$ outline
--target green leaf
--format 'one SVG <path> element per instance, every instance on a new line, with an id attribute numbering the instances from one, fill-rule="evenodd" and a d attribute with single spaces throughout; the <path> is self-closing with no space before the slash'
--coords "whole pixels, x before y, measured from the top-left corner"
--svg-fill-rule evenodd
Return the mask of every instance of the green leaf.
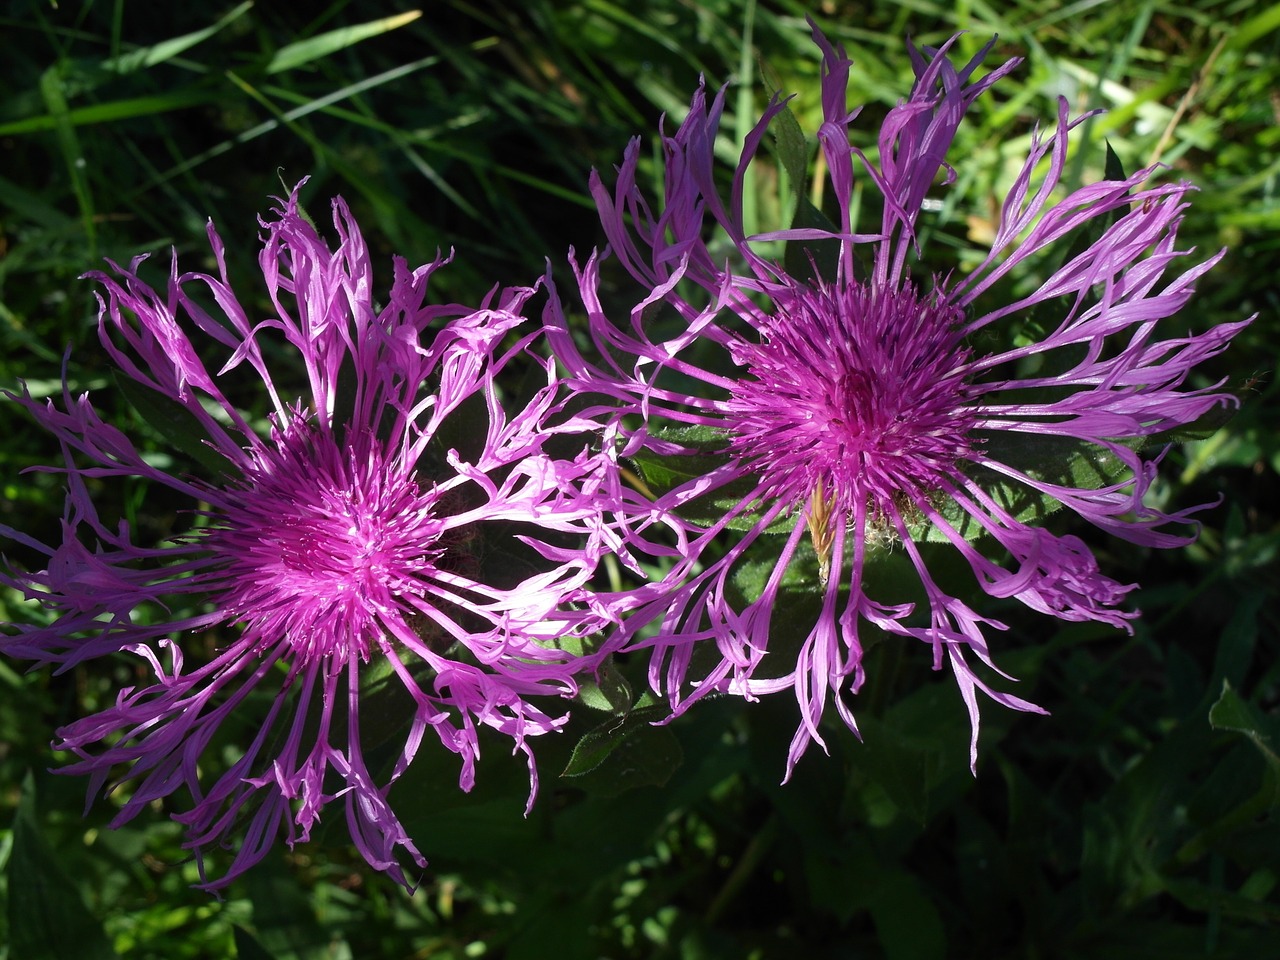
<path id="1" fill-rule="evenodd" d="M 1219 914 L 1234 919 L 1238 918 L 1259 924 L 1273 924 L 1280 921 L 1280 905 L 1267 902 L 1257 902 L 1217 886 L 1203 883 L 1192 879 L 1180 878 L 1166 881 L 1164 889 L 1188 909 L 1207 914 Z"/>
<path id="2" fill-rule="evenodd" d="M 265 949 L 247 930 L 237 924 L 233 929 L 233 938 L 238 960 L 273 960 L 272 954 Z"/>
<path id="3" fill-rule="evenodd" d="M 1083 296 L 1067 295 L 1041 302 L 1030 310 L 1029 327 L 1022 335 L 1038 340 L 1044 331 L 1056 328 L 1061 320 L 1072 312 L 1087 309 L 1100 300 L 1097 288 L 1084 291 Z M 1103 214 L 1092 216 L 1068 235 L 1071 243 L 1059 242 L 1062 253 L 1054 269 L 1058 271 L 1096 245 L 1103 234 L 1128 213 L 1130 208 L 1122 204 Z M 1104 180 L 1121 181 L 1126 177 L 1121 161 L 1108 142 L 1105 147 Z M 1068 362 L 1068 351 L 1059 351 L 1054 359 L 1063 363 Z M 1042 377 L 1047 371 L 1041 370 Z"/>
<path id="4" fill-rule="evenodd" d="M 1243 596 L 1221 634 L 1213 667 L 1213 675 L 1224 679 L 1225 684 L 1233 686 L 1243 683 L 1251 663 L 1258 637 L 1258 618 L 1263 602 L 1263 596 L 1260 592 Z"/>
<path id="5" fill-rule="evenodd" d="M 218 101 L 216 94 L 206 89 L 178 89 L 163 94 L 119 99 L 62 110 L 0 124 L 0 136 L 12 136 L 53 129 L 62 129 L 64 122 L 68 129 L 138 117 L 146 117 Z"/>
<path id="6" fill-rule="evenodd" d="M 786 106 L 773 120 L 771 125 L 777 155 L 790 180 L 792 192 L 797 200 L 804 198 L 809 160 L 809 148 L 802 128 L 790 107 Z"/>
<path id="7" fill-rule="evenodd" d="M 543 960 L 550 957 L 566 960 L 595 957 L 599 954 L 592 948 L 592 931 L 598 917 L 599 904 L 588 897 L 572 894 L 564 889 L 549 886 L 535 902 L 522 904 L 522 914 L 532 919 L 520 927 L 503 953 L 504 960 Z"/>
<path id="8" fill-rule="evenodd" d="M 1129 469 L 1109 451 L 1082 440 L 1057 436 L 990 431 L 979 436 L 986 455 L 1040 480 L 1081 489 L 1094 489 L 1123 480 Z M 724 433 L 704 427 L 662 429 L 654 433 L 659 439 L 684 446 L 690 453 L 664 456 L 645 450 L 633 455 L 631 461 L 655 496 L 661 496 L 724 466 L 730 460 Z M 677 513 L 686 520 L 707 527 L 721 521 L 728 512 L 738 511 L 725 526 L 741 533 L 756 528 L 769 504 L 757 503 L 742 505 L 755 491 L 756 479 L 750 473 L 680 506 Z M 964 468 L 1002 508 L 1021 522 L 1039 522 L 1062 507 L 1059 501 L 978 464 Z M 967 540 L 973 541 L 987 534 L 985 528 L 957 503 L 947 500 L 936 505 L 941 515 Z M 908 532 L 916 542 L 947 543 L 949 538 L 922 515 L 905 517 Z M 776 534 L 790 532 L 795 521 L 793 511 L 786 511 L 774 520 L 766 532 Z"/>
<path id="9" fill-rule="evenodd" d="M 362 669 L 359 702 L 359 729 L 362 746 L 367 752 L 375 751 L 409 726 L 414 717 L 417 706 L 412 694 L 406 689 L 404 682 L 386 657 L 378 657 Z M 407 661 L 405 670 L 425 686 L 429 685 L 433 672 L 426 663 L 404 650 L 401 657 Z M 346 722 L 346 708 L 341 704 L 334 705 L 342 708 L 336 717 Z M 318 718 L 308 717 L 308 734 L 311 722 L 318 722 Z M 398 758 L 402 743 L 396 745 L 394 754 Z"/>
<path id="10" fill-rule="evenodd" d="M 148 46 L 142 47 L 102 63 L 102 68 L 113 73 L 125 74 L 166 62 L 214 35 L 249 11 L 253 5 L 252 0 L 247 0 L 230 11 L 210 26 Z"/>
<path id="11" fill-rule="evenodd" d="M 611 797 L 645 786 L 663 787 L 683 761 L 683 751 L 677 736 L 668 727 L 647 725 L 634 728 L 598 766 L 575 779 L 575 784 L 598 796 Z"/>
<path id="12" fill-rule="evenodd" d="M 967 744 L 969 732 L 964 719 L 963 706 L 954 690 L 939 684 L 930 684 L 907 695 L 882 718 L 863 713 L 858 719 L 864 740 L 858 756 L 858 766 L 865 780 L 861 788 L 862 802 L 866 804 L 870 817 L 886 824 L 902 818 L 923 829 L 938 812 L 947 808 L 972 787 Z M 904 642 L 896 637 L 888 642 L 900 645 Z"/>
<path id="13" fill-rule="evenodd" d="M 987 456 L 1039 480 L 1080 489 L 1095 489 L 1122 481 L 1129 473 L 1128 467 L 1107 449 L 1075 438 L 1005 431 L 984 431 L 977 436 Z M 665 457 L 646 450 L 632 456 L 633 463 L 652 492 L 659 497 L 722 466 L 730 460 L 725 433 L 705 427 L 660 429 L 654 435 L 665 442 L 677 443 L 691 452 Z M 732 510 L 741 510 L 727 525 L 728 529 L 744 533 L 759 524 L 767 504 L 741 505 L 755 491 L 756 479 L 749 474 L 682 505 L 677 511 L 685 520 L 711 527 Z M 1039 522 L 1062 507 L 1060 501 L 1008 478 L 993 470 L 972 464 L 964 468 L 1001 507 L 1021 522 Z M 985 535 L 985 528 L 956 503 L 947 499 L 936 506 L 941 514 L 967 540 L 973 541 Z M 949 539 L 922 515 L 905 517 L 909 533 L 916 542 L 947 543 Z M 778 534 L 790 531 L 795 521 L 790 510 L 775 519 L 766 532 Z M 1135 440 L 1134 449 L 1171 442 L 1173 437 L 1160 436 Z"/>
<path id="14" fill-rule="evenodd" d="M 60 65 L 55 64 L 42 74 L 40 80 L 40 93 L 53 123 L 59 146 L 80 211 L 80 221 L 91 250 L 95 247 L 95 229 L 96 219 L 92 191 L 89 185 L 86 160 L 77 135 L 76 128 L 69 115 L 69 106 L 66 95 L 65 84 Z"/>
<path id="15" fill-rule="evenodd" d="M 665 784 L 682 759 L 682 750 L 673 733 L 665 727 L 653 726 L 651 722 L 667 715 L 664 707 L 653 707 L 634 711 L 624 717 L 612 720 L 587 732 L 577 743 L 561 776 L 579 778 L 579 784 L 596 793 L 611 796 L 640 786 Z"/>
<path id="16" fill-rule="evenodd" d="M 359 739 L 366 763 L 382 782 L 401 758 L 409 728 L 419 707 L 389 657 L 376 657 L 361 668 L 358 707 Z M 346 697 L 339 697 L 330 709 L 329 735 L 334 742 L 346 742 L 350 729 L 350 708 Z M 403 669 L 421 688 L 429 688 L 436 674 L 427 662 L 401 647 L 398 654 L 404 665 Z M 409 626 L 429 645 L 438 650 L 452 644 L 452 639 L 423 616 L 409 619 Z M 304 742 L 312 742 L 319 736 L 322 711 L 319 702 L 308 705 L 302 736 Z M 436 640 L 437 636 L 447 638 L 448 644 Z"/>
<path id="17" fill-rule="evenodd" d="M 990 431 L 979 435 L 986 456 L 1041 481 L 1081 489 L 1096 489 L 1123 480 L 1129 473 L 1127 466 L 1110 452 L 1091 443 L 1067 437 L 1022 433 Z M 1019 522 L 1039 522 L 1062 507 L 1061 502 L 978 464 L 964 467 L 966 475 L 977 481 L 984 491 Z M 986 530 L 954 501 L 948 501 L 940 506 L 939 512 L 966 540 L 973 541 L 984 535 Z M 948 538 L 924 517 L 907 518 L 907 527 L 916 541 L 947 542 Z"/>
<path id="18" fill-rule="evenodd" d="M 825 591 L 819 580 L 817 558 L 810 540 L 806 539 L 801 542 L 783 575 L 778 601 L 775 607 L 775 616 L 797 603 L 802 604 L 804 614 L 816 617 L 821 608 L 822 597 Z M 762 595 L 777 565 L 777 554 L 770 549 L 750 552 L 734 566 L 731 583 L 747 602 L 753 602 Z M 810 618 L 795 619 L 800 611 L 789 609 L 788 623 L 812 623 Z"/>
<path id="19" fill-rule="evenodd" d="M 285 867 L 282 850 L 279 845 L 272 849 L 265 859 L 245 874 L 244 884 L 253 907 L 253 928 L 257 943 L 267 954 L 280 960 L 321 960 L 333 956 L 340 940 L 335 944 L 333 931 L 327 930 L 320 924 L 311 901 L 296 879 Z"/>
<path id="20" fill-rule="evenodd" d="M 1227 48 L 1245 49 L 1255 42 L 1280 28 L 1280 4 L 1273 4 L 1246 21 L 1232 28 L 1226 43 Z"/>
<path id="21" fill-rule="evenodd" d="M 1127 176 L 1120 158 L 1115 152 L 1108 141 L 1105 145 L 1104 176 L 1107 180 L 1118 181 L 1124 180 Z M 1113 217 L 1121 211 L 1113 211 Z"/>
<path id="22" fill-rule="evenodd" d="M 8 208 L 8 216 L 15 221 L 20 217 L 29 220 L 44 230 L 55 232 L 64 232 L 73 221 L 53 203 L 49 202 L 40 191 L 0 176 L 0 204 Z M 49 392 L 61 391 L 62 383 L 60 379 L 48 381 L 55 388 Z M 34 384 L 38 382 L 36 378 L 24 378 L 35 396 Z M 1 126 L 0 135 L 7 135 Z M 10 333 L 26 332 L 14 330 Z M 53 353 L 54 358 L 58 359 L 58 354 Z"/>
<path id="23" fill-rule="evenodd" d="M 942 960 L 947 954 L 947 935 L 943 922 L 928 892 L 919 879 L 904 869 L 878 870 L 869 907 L 886 960 Z"/>
<path id="24" fill-rule="evenodd" d="M 632 708 L 632 692 L 630 686 L 619 670 L 610 662 L 604 662 L 595 679 L 582 682 L 579 688 L 579 698 L 587 707 L 620 715 L 626 715 Z"/>
<path id="25" fill-rule="evenodd" d="M 695 427 L 665 427 L 654 431 L 654 436 L 664 442 L 679 444 L 691 452 L 677 455 L 661 455 L 643 449 L 629 458 L 654 496 L 661 496 L 686 483 L 697 480 L 722 467 L 733 458 L 727 449 L 727 433 L 699 425 Z M 727 524 L 728 529 L 743 532 L 756 528 L 767 505 L 758 503 L 741 510 L 744 501 L 751 497 L 756 487 L 756 479 L 748 473 L 741 477 L 681 505 L 676 512 L 686 520 L 707 527 L 721 521 L 728 512 L 740 510 Z M 768 533 L 782 533 L 791 530 L 793 520 L 784 514 L 767 529 Z"/>
<path id="26" fill-rule="evenodd" d="M 443 472 L 451 471 L 445 460 L 445 451 L 455 450 L 463 461 L 472 462 L 483 454 L 490 423 L 490 416 L 484 393 L 478 391 L 467 396 L 453 408 L 447 414 L 439 424 L 436 433 L 428 450 L 432 457 L 438 457 L 438 468 Z"/>
<path id="27" fill-rule="evenodd" d="M 833 282 L 837 275 L 840 259 L 841 241 L 835 238 L 816 240 L 791 240 L 786 245 L 783 258 L 785 270 L 793 277 L 801 280 Z M 814 229 L 837 233 L 840 229 L 805 196 L 798 196 L 795 216 L 791 227 L 797 229 Z M 855 276 L 854 280 L 862 280 L 862 276 Z M 858 265 L 855 259 L 855 270 Z"/>
<path id="28" fill-rule="evenodd" d="M 1280 757 L 1277 753 L 1277 746 L 1280 742 L 1280 721 L 1264 714 L 1255 706 L 1239 696 L 1228 681 L 1224 680 L 1222 693 L 1209 712 L 1209 721 L 1214 729 L 1233 731 L 1246 737 L 1261 752 L 1273 774 L 1280 778 Z"/>
<path id="29" fill-rule="evenodd" d="M 289 70 L 326 57 L 362 41 L 399 28 L 419 18 L 423 13 L 419 10 L 412 10 L 400 14 L 361 24 L 344 27 L 284 46 L 275 53 L 265 68 L 266 74 L 273 74 Z"/>
<path id="30" fill-rule="evenodd" d="M 10 960 L 105 960 L 116 956 L 100 924 L 90 913 L 76 886 L 62 869 L 57 854 L 41 833 L 37 820 L 34 779 L 27 775 L 13 825 L 13 846 L 8 868 Z"/>
<path id="31" fill-rule="evenodd" d="M 185 406 L 123 375 L 116 375 L 115 384 L 139 416 L 177 450 L 183 453 L 210 471 L 211 478 L 223 477 L 234 470 L 233 464 L 205 441 L 206 433 L 197 419 Z"/>
<path id="32" fill-rule="evenodd" d="M 648 486 L 659 496 L 684 483 L 701 477 L 729 461 L 730 457 L 727 451 L 729 437 L 726 432 L 706 427 L 692 427 L 664 427 L 654 431 L 655 438 L 664 442 L 677 444 L 692 452 L 679 455 L 659 455 L 645 449 L 632 456 L 631 460 Z"/>

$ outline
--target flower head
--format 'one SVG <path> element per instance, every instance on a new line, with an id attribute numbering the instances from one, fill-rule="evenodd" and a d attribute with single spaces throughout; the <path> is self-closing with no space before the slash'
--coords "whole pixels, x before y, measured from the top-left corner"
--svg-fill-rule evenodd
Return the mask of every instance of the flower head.
<path id="1" fill-rule="evenodd" d="M 790 751 L 787 771 L 814 740 L 829 700 L 856 733 L 850 697 L 863 683 L 867 635 L 914 638 L 931 648 L 935 670 L 949 663 L 970 713 L 976 763 L 979 691 L 1015 710 L 1041 709 L 992 685 L 972 658 L 994 670 L 987 633 L 1005 628 L 944 588 L 931 568 L 932 540 L 960 552 L 981 589 L 1064 621 L 1096 620 L 1124 628 L 1136 613 L 1119 608 L 1131 588 L 1104 575 L 1084 540 L 1037 524 L 1042 514 L 1061 505 L 1106 532 L 1149 547 L 1182 544 L 1195 534 L 1188 509 L 1168 514 L 1146 503 L 1165 436 L 1233 398 L 1185 383 L 1196 364 L 1224 349 L 1243 322 L 1162 338 L 1163 322 L 1188 302 L 1196 280 L 1222 256 L 1191 264 L 1175 238 L 1191 187 L 1186 182 L 1143 188 L 1153 169 L 1075 189 L 1058 199 L 1072 127 L 1065 100 L 1048 135 L 1038 131 L 1002 208 L 992 247 L 978 266 L 962 277 L 931 272 L 919 239 L 920 220 L 939 173 L 954 180 L 947 152 L 970 105 L 1018 65 L 1016 59 L 976 78 L 990 45 L 962 67 L 951 61 L 950 48 L 910 50 L 917 82 L 881 123 L 875 160 L 850 143 L 857 112 L 846 103 L 851 61 L 815 28 L 822 59 L 820 145 L 835 209 L 827 222 L 749 236 L 742 207 L 747 177 L 770 123 L 788 108 L 775 97 L 745 141 L 727 202 L 716 190 L 714 148 L 725 98 L 698 91 L 678 132 L 665 139 L 665 205 L 650 204 L 636 184 L 638 144 L 628 149 L 612 193 L 593 175 L 592 188 L 613 254 L 646 291 L 625 326 L 611 319 L 599 293 L 600 256 L 573 265 L 599 359 L 575 345 L 558 299 L 550 309 L 555 347 L 580 391 L 606 398 L 591 411 L 623 435 L 621 453 L 657 467 L 648 479 L 657 488 L 650 513 L 630 534 L 637 549 L 674 557 L 672 572 L 614 641 L 651 649 L 650 681 L 677 713 L 711 691 L 752 697 L 790 690 L 802 715 Z M 814 622 L 799 626 L 800 648 L 779 651 L 777 608 L 785 577 L 809 576 L 821 608 Z M 920 584 L 912 601 L 874 597 L 869 568 L 890 549 L 906 555 Z M 1063 261 L 1029 292 L 1001 295 L 1001 281 L 1052 253 Z M 855 221 L 855 182 L 861 175 L 877 197 L 881 221 L 865 233 Z M 771 570 L 751 592 L 743 588 L 744 569 L 769 554 Z M 670 457 L 695 458 L 701 470 L 663 467 Z M 728 530 L 738 535 L 723 552 L 708 551 Z M 674 530 L 677 547 L 653 533 L 654 526 Z M 673 308 L 680 320 L 663 326 L 660 307 Z M 792 245 L 783 263 L 775 255 L 780 240 Z"/>
<path id="2" fill-rule="evenodd" d="M 149 675 L 108 708 L 60 729 L 56 746 L 79 757 L 63 771 L 90 775 L 94 792 L 110 780 L 135 783 L 115 822 L 185 787 L 194 803 L 177 816 L 197 857 L 209 845 L 244 838 L 218 888 L 262 858 L 282 831 L 289 844 L 307 839 L 325 807 L 340 801 L 355 845 L 369 863 L 406 883 L 398 855 L 426 864 L 387 799 L 428 734 L 461 758 L 460 787 L 474 783 L 480 725 L 496 729 L 529 757 L 532 802 L 537 777 L 528 740 L 564 724 L 535 704 L 536 697 L 573 694 L 575 672 L 589 663 L 561 649 L 600 624 L 577 600 L 608 540 L 594 492 L 607 465 L 579 441 L 567 460 L 547 452 L 549 438 L 572 430 L 550 364 L 528 353 L 522 313 L 531 288 L 497 292 L 478 309 L 426 304 L 427 284 L 443 260 L 413 269 L 397 257 L 387 305 L 377 310 L 369 252 L 345 203 L 332 202 L 339 247 L 332 251 L 299 209 L 297 189 L 268 222 L 260 262 L 273 314 L 255 322 L 228 281 L 222 239 L 208 228 L 219 276 L 173 271 L 162 293 L 139 279 L 140 261 L 91 276 L 102 285 L 99 336 L 113 362 L 168 419 L 175 441 L 205 468 L 200 478 L 156 466 L 120 430 L 101 419 L 88 397 L 65 389 L 60 403 L 14 396 L 63 446 L 68 485 L 62 540 L 51 547 L 8 527 L 1 532 L 48 558 L 44 568 L 0 575 L 49 611 L 47 625 L 10 625 L 0 645 L 7 654 L 66 667 L 124 651 Z M 99 518 L 90 486 L 114 478 L 140 478 L 189 502 L 190 529 L 158 548 L 136 542 L 127 522 L 114 527 Z M 372 673 L 406 691 L 411 705 L 398 755 L 372 770 L 361 735 L 362 683 Z M 213 783 L 201 769 L 230 718 L 255 694 L 271 701 L 267 717 Z M 222 377 L 247 365 L 265 388 L 272 409 L 264 426 L 252 425 L 224 393 Z M 546 383 L 514 417 L 505 414 L 493 378 L 514 361 L 545 372 Z M 300 357 L 308 383 L 304 398 L 291 401 L 267 361 L 283 353 Z M 477 543 L 495 540 L 524 555 L 519 564 L 494 579 L 483 568 Z M 212 375 L 195 344 L 223 353 L 222 368 Z"/>

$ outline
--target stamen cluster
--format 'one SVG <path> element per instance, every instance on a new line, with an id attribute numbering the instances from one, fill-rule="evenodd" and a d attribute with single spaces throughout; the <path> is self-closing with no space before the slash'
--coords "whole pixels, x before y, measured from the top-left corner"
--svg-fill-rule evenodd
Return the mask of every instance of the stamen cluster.
<path id="1" fill-rule="evenodd" d="M 844 288 L 803 286 L 787 292 L 776 304 L 756 343 L 733 343 L 729 349 L 735 361 L 747 370 L 724 407 L 725 422 L 733 424 L 730 447 L 745 467 L 766 481 L 765 496 L 797 502 L 816 489 L 843 516 L 860 500 L 875 515 L 888 516 L 902 497 L 928 496 L 969 452 L 974 417 L 962 403 L 965 384 L 959 372 L 969 352 L 960 344 L 960 313 L 953 307 L 922 302 L 911 287 L 881 296 L 857 284 Z"/>

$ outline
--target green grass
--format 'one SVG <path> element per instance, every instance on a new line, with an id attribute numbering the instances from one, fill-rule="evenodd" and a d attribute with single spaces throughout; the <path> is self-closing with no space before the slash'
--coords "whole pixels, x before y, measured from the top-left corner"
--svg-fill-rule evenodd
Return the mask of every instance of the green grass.
<path id="1" fill-rule="evenodd" d="M 489 743 L 475 795 L 459 795 L 448 757 L 419 761 L 395 794 L 432 865 L 413 897 L 367 869 L 346 845 L 339 813 L 319 841 L 270 860 L 217 901 L 188 887 L 196 877 L 164 808 L 112 832 L 109 800 L 82 817 L 83 782 L 49 775 L 52 730 L 108 701 L 130 673 L 117 663 L 52 677 L 0 661 L 0 959 L 61 955 L 55 931 L 96 930 L 104 957 L 536 957 L 1249 958 L 1280 955 L 1280 792 L 1276 553 L 1280 550 L 1280 341 L 1276 277 L 1280 275 L 1280 7 L 1234 2 L 877 4 L 662 0 L 639 6 L 595 0 L 402 4 L 135 5 L 28 0 L 0 19 L 0 387 L 56 393 L 68 344 L 67 377 L 135 436 L 146 429 L 116 392 L 93 328 L 97 310 L 84 271 L 151 251 L 158 279 L 174 246 L 188 269 L 211 269 L 204 228 L 211 216 L 227 241 L 232 277 L 254 278 L 258 213 L 304 174 L 313 177 L 303 198 L 318 222 L 335 192 L 350 200 L 385 278 L 393 251 L 423 262 L 440 249 L 457 251 L 436 296 L 474 302 L 496 283 L 531 283 L 553 261 L 603 242 L 584 184 L 590 167 L 608 173 L 631 136 L 643 137 L 647 175 L 656 175 L 658 114 L 673 128 L 697 82 L 737 81 L 726 129 L 741 135 L 777 84 L 807 131 L 817 128 L 817 61 L 804 18 L 808 12 L 851 51 L 868 150 L 877 119 L 904 94 L 911 75 L 902 38 L 936 44 L 960 28 L 967 53 L 999 33 L 994 61 L 1021 54 L 1027 63 L 970 114 L 953 151 L 957 174 L 930 241 L 963 267 L 981 247 L 1036 120 L 1050 121 L 1058 94 L 1076 111 L 1106 110 L 1076 131 L 1071 183 L 1100 177 L 1105 141 L 1129 171 L 1158 159 L 1200 187 L 1181 234 L 1203 254 L 1231 247 L 1181 322 L 1197 327 L 1259 313 L 1258 321 L 1202 377 L 1240 395 L 1241 410 L 1214 435 L 1171 450 L 1159 496 L 1177 506 L 1219 499 L 1194 547 L 1160 554 L 1109 543 L 1102 558 L 1117 581 L 1142 583 L 1135 635 L 994 611 L 1013 625 L 999 658 L 1051 718 L 986 712 L 979 776 L 968 774 L 964 710 L 949 681 L 880 648 L 871 667 L 886 678 L 867 701 L 864 744 L 834 735 L 831 758 L 811 750 L 789 787 L 778 787 L 794 707 L 711 702 L 669 730 L 683 761 L 665 784 L 618 792 L 605 780 L 557 779 L 589 717 L 539 751 L 544 793 L 529 820 L 521 819 L 520 764 Z M 7 401 L 0 401 L 0 522 L 41 534 L 56 530 L 63 492 L 57 476 L 19 472 L 60 455 Z M 779 215 L 786 186 L 761 175 L 752 204 L 762 224 Z M 165 506 L 134 489 L 118 508 L 163 527 Z M 14 597 L 0 592 L 0 616 L 31 617 Z M 52 933 L 42 942 L 25 939 L 38 921 Z"/>

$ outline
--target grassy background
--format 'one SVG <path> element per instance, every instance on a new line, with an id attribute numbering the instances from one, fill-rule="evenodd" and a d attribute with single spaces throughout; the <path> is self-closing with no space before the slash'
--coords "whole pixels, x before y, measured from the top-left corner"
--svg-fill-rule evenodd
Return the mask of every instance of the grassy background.
<path id="1" fill-rule="evenodd" d="M 935 270 L 973 262 L 1036 120 L 1050 118 L 1059 93 L 1077 110 L 1106 108 L 1077 138 L 1072 183 L 1098 176 L 1105 138 L 1129 170 L 1159 158 L 1202 187 L 1182 234 L 1203 252 L 1232 247 L 1181 321 L 1196 328 L 1258 312 L 1259 319 L 1200 381 L 1225 379 L 1243 407 L 1216 435 L 1170 451 L 1158 497 L 1174 506 L 1217 500 L 1197 546 L 1165 554 L 1100 543 L 1109 574 L 1142 583 L 1143 619 L 1132 636 L 999 611 L 1013 625 L 1000 658 L 1053 717 L 1008 716 L 988 709 L 978 777 L 968 774 L 964 713 L 951 683 L 916 663 L 884 664 L 863 712 L 866 744 L 838 737 L 830 759 L 812 750 L 787 788 L 776 786 L 794 718 L 786 703 L 741 710 L 718 700 L 673 727 L 663 749 L 684 758 L 665 785 L 623 790 L 607 777 L 556 781 L 574 738 L 561 736 L 540 751 L 545 790 L 530 820 L 521 820 L 520 769 L 491 744 L 475 795 L 461 797 L 445 759 L 421 760 L 394 798 L 433 865 L 413 897 L 359 865 L 338 825 L 317 843 L 266 863 L 217 901 L 188 888 L 195 874 L 164 811 L 109 832 L 110 801 L 81 816 L 83 783 L 47 774 L 51 730 L 111 699 L 127 668 L 109 663 L 54 678 L 0 661 L 0 826 L 0 957 L 700 957 L 1250 957 L 1280 955 L 1277 579 L 1280 443 L 1276 277 L 1280 275 L 1280 9 L 1246 2 L 1051 4 L 880 4 L 657 0 L 641 7 L 598 0 L 354 4 L 139 5 L 10 3 L 0 26 L 0 383 L 57 391 L 64 348 L 73 345 L 67 377 L 136 437 L 148 429 L 115 393 L 94 334 L 92 287 L 76 278 L 102 260 L 176 248 L 187 269 L 211 269 L 203 225 L 212 216 L 227 240 L 231 273 L 252 289 L 258 215 L 270 196 L 310 174 L 305 200 L 318 221 L 334 192 L 351 202 L 384 276 L 392 251 L 423 262 L 439 248 L 457 249 L 436 296 L 475 301 L 494 283 L 529 283 L 568 249 L 601 241 L 584 188 L 588 169 L 608 170 L 632 135 L 652 146 L 659 113 L 677 121 L 698 79 L 742 81 L 729 102 L 744 124 L 772 92 L 759 69 L 789 93 L 804 129 L 815 130 L 817 53 L 807 37 L 806 12 L 851 50 L 868 145 L 878 117 L 908 89 L 904 34 L 930 44 L 964 28 L 969 51 L 999 33 L 993 61 L 1020 54 L 1028 61 L 969 115 L 952 155 L 959 171 L 930 241 Z M 19 472 L 58 457 L 50 441 L 0 401 L 0 522 L 52 536 L 62 507 L 57 478 Z M 117 508 L 163 535 L 170 510 L 142 489 L 125 489 Z M 762 167 L 756 207 L 767 222 L 778 192 Z M 5 620 L 29 615 L 0 594 Z"/>

